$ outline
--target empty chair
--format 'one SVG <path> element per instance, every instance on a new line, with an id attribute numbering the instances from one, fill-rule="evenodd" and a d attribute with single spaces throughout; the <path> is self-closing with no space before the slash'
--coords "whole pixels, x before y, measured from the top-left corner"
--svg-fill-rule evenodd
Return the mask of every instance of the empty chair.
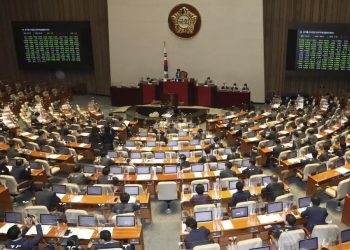
<path id="1" fill-rule="evenodd" d="M 325 193 L 338 201 L 337 211 L 341 211 L 341 200 L 345 198 L 345 197 L 350 191 L 350 178 L 346 178 L 348 179 L 343 180 L 338 183 L 338 186 L 334 186 L 326 188 Z"/>
<path id="2" fill-rule="evenodd" d="M 255 213 L 257 206 L 257 202 L 255 201 L 246 201 L 244 202 L 240 202 L 236 204 L 236 207 L 248 207 L 248 213 L 251 214 L 255 214 Z"/>
<path id="3" fill-rule="evenodd" d="M 254 239 L 250 239 L 237 242 L 236 250 L 246 250 L 254 248 L 262 247 L 262 239 L 260 238 L 252 238 Z"/>
<path id="4" fill-rule="evenodd" d="M 8 189 L 11 196 L 13 196 L 15 201 L 16 201 L 17 196 L 29 189 L 31 188 L 30 181 L 24 181 L 20 183 L 17 183 L 16 179 L 12 176 L 8 175 L 0 175 L 0 180 L 6 181 L 5 182 L 5 184 Z"/>
<path id="5" fill-rule="evenodd" d="M 218 163 L 216 162 L 208 162 L 210 163 L 205 163 L 204 165 L 206 170 L 207 169 L 211 171 L 213 171 L 217 170 Z"/>
<path id="6" fill-rule="evenodd" d="M 77 225 L 78 223 L 78 216 L 83 215 L 88 215 L 87 211 L 79 209 L 67 209 L 65 212 L 67 223 L 67 224 L 72 225 Z"/>
<path id="7" fill-rule="evenodd" d="M 308 164 L 301 170 L 297 170 L 297 178 L 298 176 L 301 180 L 306 182 L 307 181 L 309 176 L 313 175 L 318 172 L 320 165 L 319 163 L 311 163 L 313 164 Z"/>
<path id="8" fill-rule="evenodd" d="M 221 179 L 221 188 L 225 188 L 229 189 L 229 182 L 232 181 L 239 180 L 238 177 L 227 177 L 229 178 L 225 178 Z"/>
<path id="9" fill-rule="evenodd" d="M 217 243 L 210 243 L 212 244 L 208 244 L 196 246 L 192 249 L 194 250 L 220 250 L 220 245 Z"/>
<path id="10" fill-rule="evenodd" d="M 283 204 L 291 205 L 293 202 L 294 195 L 292 193 L 288 193 L 283 195 L 278 196 L 275 198 L 275 202 L 283 202 Z"/>
<path id="11" fill-rule="evenodd" d="M 158 185 L 158 200 L 166 201 L 167 202 L 167 206 L 166 213 L 169 214 L 171 213 L 170 204 L 171 201 L 173 200 L 177 200 L 178 197 L 177 184 L 175 181 L 170 181 L 168 182 L 159 182 Z"/>
<path id="12" fill-rule="evenodd" d="M 26 142 L 25 144 L 25 148 L 31 150 L 35 151 L 39 151 L 40 149 L 37 143 L 33 142 Z"/>
<path id="13" fill-rule="evenodd" d="M 304 239 L 305 238 L 305 234 L 304 230 L 300 229 L 299 230 L 295 230 L 284 232 L 282 232 L 278 240 L 278 249 L 285 250 L 292 250 L 299 249 L 299 241 Z"/>
<path id="14" fill-rule="evenodd" d="M 195 205 L 193 209 L 193 212 L 211 211 L 214 213 L 214 211 L 216 207 L 214 204 L 204 204 L 202 205 Z"/>
<path id="15" fill-rule="evenodd" d="M 113 185 L 111 184 L 95 184 L 92 186 L 98 186 L 102 188 L 102 194 L 105 195 L 112 195 L 114 194 Z"/>
<path id="16" fill-rule="evenodd" d="M 50 214 L 50 213 L 47 208 L 46 206 L 29 206 L 25 207 L 25 213 L 30 215 L 34 215 L 39 221 L 40 218 L 40 214 Z"/>
<path id="17" fill-rule="evenodd" d="M 338 156 L 337 156 L 330 158 L 327 162 L 327 167 L 328 169 L 332 169 L 336 167 L 336 164 L 340 157 Z"/>
<path id="18" fill-rule="evenodd" d="M 193 180 L 191 183 L 191 192 L 194 193 L 195 193 L 195 185 L 202 184 L 205 186 L 207 185 L 208 186 L 208 190 L 209 190 L 209 186 L 210 182 L 208 179 L 202 179 L 198 180 Z"/>
<path id="19" fill-rule="evenodd" d="M 250 176 L 249 181 L 249 185 L 254 186 L 261 185 L 262 183 L 262 178 L 267 176 L 264 174 L 256 174 L 258 175 L 254 175 Z"/>
<path id="20" fill-rule="evenodd" d="M 333 224 L 330 224 L 326 225 L 316 225 L 313 229 L 311 236 L 312 237 L 318 237 L 318 243 L 320 247 L 323 243 L 329 243 L 327 244 L 333 245 L 337 244 L 339 241 L 339 232 L 340 234 L 339 228 L 337 225 Z"/>
<path id="21" fill-rule="evenodd" d="M 80 188 L 78 184 L 70 183 L 65 183 L 66 189 L 66 193 L 71 194 L 77 194 L 81 192 Z"/>

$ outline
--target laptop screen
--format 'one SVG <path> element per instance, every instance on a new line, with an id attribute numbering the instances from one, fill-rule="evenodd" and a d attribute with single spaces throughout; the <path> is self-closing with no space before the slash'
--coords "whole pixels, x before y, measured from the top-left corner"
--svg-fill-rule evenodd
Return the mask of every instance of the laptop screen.
<path id="1" fill-rule="evenodd" d="M 178 169 L 177 165 L 165 165 L 164 168 L 164 174 L 173 174 L 177 173 L 177 167 Z"/>
<path id="2" fill-rule="evenodd" d="M 136 169 L 136 173 L 139 174 L 150 174 L 150 168 L 147 166 L 139 166 L 134 169 Z"/>
<path id="3" fill-rule="evenodd" d="M 190 151 L 179 151 L 179 155 L 183 154 L 184 156 L 185 154 L 186 158 L 190 158 Z"/>
<path id="4" fill-rule="evenodd" d="M 78 218 L 78 225 L 84 227 L 93 227 L 97 226 L 97 221 L 95 217 L 93 216 L 83 215 L 79 215 Z"/>
<path id="5" fill-rule="evenodd" d="M 146 146 L 149 147 L 155 147 L 156 145 L 156 141 L 147 141 Z"/>
<path id="6" fill-rule="evenodd" d="M 194 172 L 203 172 L 204 170 L 204 164 L 192 164 L 191 167 L 191 171 Z"/>
<path id="7" fill-rule="evenodd" d="M 165 157 L 165 152 L 155 152 L 154 156 L 156 160 L 157 159 L 164 159 Z"/>
<path id="8" fill-rule="evenodd" d="M 196 221 L 199 223 L 200 222 L 206 222 L 211 221 L 213 220 L 212 211 L 202 211 L 200 212 L 195 212 L 195 216 L 194 216 Z"/>
<path id="9" fill-rule="evenodd" d="M 14 223 L 21 224 L 22 222 L 22 215 L 21 213 L 13 212 L 5 212 L 5 222 L 10 223 Z"/>
<path id="10" fill-rule="evenodd" d="M 273 213 L 282 212 L 283 210 L 283 202 L 275 202 L 273 203 L 269 203 L 267 206 L 267 212 L 269 213 Z"/>
<path id="11" fill-rule="evenodd" d="M 118 156 L 117 157 L 117 152 L 112 151 L 108 151 L 108 153 L 107 153 L 109 158 L 117 158 Z"/>
<path id="12" fill-rule="evenodd" d="M 302 240 L 299 241 L 299 250 L 314 250 L 318 249 L 318 238 L 316 237 L 314 238 L 313 238 Z"/>
<path id="13" fill-rule="evenodd" d="M 122 167 L 118 166 L 110 166 L 110 173 L 113 174 L 122 174 Z"/>
<path id="14" fill-rule="evenodd" d="M 311 203 L 311 198 L 309 197 L 301 197 L 303 198 L 299 198 L 298 201 L 299 208 L 309 207 Z"/>
<path id="15" fill-rule="evenodd" d="M 204 192 L 208 192 L 208 183 L 201 183 L 204 187 Z M 196 190 L 196 186 L 199 184 L 193 184 L 193 193 L 197 191 L 194 190 Z"/>
<path id="16" fill-rule="evenodd" d="M 64 185 L 53 185 L 52 187 L 52 191 L 56 193 L 57 194 L 65 194 L 66 192 L 66 186 Z"/>
<path id="17" fill-rule="evenodd" d="M 117 216 L 116 219 L 116 223 L 117 227 L 135 227 L 135 216 Z"/>
<path id="18" fill-rule="evenodd" d="M 225 148 L 224 152 L 225 152 L 226 155 L 228 155 L 232 154 L 232 149 L 230 148 Z"/>
<path id="19" fill-rule="evenodd" d="M 226 166 L 225 167 L 225 162 L 218 162 L 218 167 L 217 165 L 218 170 L 225 170 Z"/>
<path id="20" fill-rule="evenodd" d="M 266 176 L 262 178 L 262 183 L 264 187 L 265 185 L 265 187 L 272 182 L 271 177 L 272 176 Z"/>
<path id="21" fill-rule="evenodd" d="M 233 190 L 236 189 L 236 184 L 241 180 L 231 180 L 233 181 L 229 181 L 229 190 Z"/>
<path id="22" fill-rule="evenodd" d="M 176 140 L 169 140 L 168 142 L 168 146 L 178 146 L 178 141 Z"/>
<path id="23" fill-rule="evenodd" d="M 87 186 L 87 195 L 102 195 L 102 187 L 98 186 Z"/>
<path id="24" fill-rule="evenodd" d="M 42 169 L 42 164 L 38 162 L 32 161 L 30 161 L 29 164 L 31 169 Z"/>
<path id="25" fill-rule="evenodd" d="M 133 159 L 141 159 L 141 153 L 139 152 L 131 152 L 130 154 L 130 158 Z"/>
<path id="26" fill-rule="evenodd" d="M 179 134 L 179 136 L 183 137 L 187 136 L 188 132 L 187 134 L 187 131 L 180 131 Z"/>
<path id="27" fill-rule="evenodd" d="M 238 218 L 247 217 L 248 215 L 248 207 L 239 207 L 235 208 L 232 208 L 231 213 L 232 218 Z"/>
<path id="28" fill-rule="evenodd" d="M 342 243 L 350 241 L 350 229 L 345 230 L 341 231 L 341 241 Z"/>
<path id="29" fill-rule="evenodd" d="M 91 165 L 87 165 L 83 167 L 83 171 L 84 173 L 93 174 L 97 171 L 96 170 L 95 166 Z"/>
<path id="30" fill-rule="evenodd" d="M 56 215 L 46 214 L 40 214 L 40 220 L 41 224 L 46 225 L 57 225 L 58 217 Z"/>
<path id="31" fill-rule="evenodd" d="M 251 160 L 247 159 L 242 159 L 241 166 L 244 167 L 249 167 L 250 166 L 250 162 L 249 161 Z"/>
<path id="32" fill-rule="evenodd" d="M 190 140 L 189 144 L 192 145 L 199 145 L 199 140 L 197 139 L 193 139 L 191 140 Z"/>
<path id="33" fill-rule="evenodd" d="M 132 141 L 128 140 L 127 142 L 126 140 L 125 146 L 128 147 L 135 147 L 135 141 Z"/>
<path id="34" fill-rule="evenodd" d="M 124 192 L 129 194 L 131 196 L 135 195 L 134 196 L 140 195 L 139 194 L 139 187 L 137 186 L 125 186 L 124 188 Z"/>

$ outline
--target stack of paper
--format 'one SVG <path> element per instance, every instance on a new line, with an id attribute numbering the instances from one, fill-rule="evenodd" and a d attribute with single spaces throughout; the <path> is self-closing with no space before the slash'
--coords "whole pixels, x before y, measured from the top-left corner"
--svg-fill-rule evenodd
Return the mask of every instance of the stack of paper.
<path id="1" fill-rule="evenodd" d="M 229 230 L 234 228 L 233 224 L 232 224 L 231 220 L 223 220 L 222 222 L 221 220 L 222 227 L 223 225 L 224 230 Z"/>
<path id="2" fill-rule="evenodd" d="M 261 224 L 269 224 L 275 222 L 279 222 L 283 221 L 283 219 L 281 215 L 277 214 L 268 214 L 266 215 L 259 215 L 258 218 Z"/>
<path id="3" fill-rule="evenodd" d="M 15 225 L 17 225 L 14 223 L 7 223 L 1 227 L 0 230 L 0 234 L 7 234 L 8 229 Z M 19 226 L 21 225 L 19 225 L 17 224 Z"/>
<path id="4" fill-rule="evenodd" d="M 181 228 L 182 226 L 182 234 L 188 234 L 188 232 L 186 230 L 186 226 L 183 222 Z"/>
<path id="5" fill-rule="evenodd" d="M 150 180 L 151 179 L 151 175 L 149 174 L 138 174 L 137 176 L 137 180 L 142 180 L 140 181 L 145 180 Z"/>
<path id="6" fill-rule="evenodd" d="M 43 234 L 46 235 L 49 233 L 52 227 L 51 225 L 43 225 L 41 226 L 42 228 Z M 27 232 L 26 235 L 37 235 L 37 233 L 36 226 L 32 226 Z"/>
<path id="7" fill-rule="evenodd" d="M 71 201 L 74 202 L 80 202 L 82 200 L 83 196 L 84 195 L 77 195 L 73 197 Z"/>
<path id="8" fill-rule="evenodd" d="M 301 162 L 299 158 L 291 158 L 293 159 L 288 159 L 289 162 L 293 164 L 300 163 Z"/>
<path id="9" fill-rule="evenodd" d="M 89 133 L 83 132 L 84 133 L 80 133 L 80 136 L 82 136 L 86 137 L 90 135 Z"/>
<path id="10" fill-rule="evenodd" d="M 61 199 L 67 194 L 56 194 L 58 198 L 59 197 Z"/>
<path id="11" fill-rule="evenodd" d="M 56 159 L 61 155 L 55 154 L 50 154 L 48 158 L 52 159 Z"/>
<path id="12" fill-rule="evenodd" d="M 195 178 L 201 178 L 202 177 L 202 173 L 200 172 L 195 172 L 194 174 Z"/>
<path id="13" fill-rule="evenodd" d="M 254 137 L 250 138 L 247 139 L 252 142 L 260 140 L 258 138 Z"/>
<path id="14" fill-rule="evenodd" d="M 80 239 L 91 239 L 92 236 L 94 232 L 94 229 L 78 228 L 70 228 L 68 229 L 72 232 L 68 235 L 63 237 L 67 238 L 73 235 L 78 235 L 76 236 Z"/>
<path id="15" fill-rule="evenodd" d="M 350 170 L 344 167 L 339 167 L 335 169 L 338 173 L 342 174 L 346 174 L 346 173 L 350 172 Z"/>
<path id="16" fill-rule="evenodd" d="M 85 143 L 81 143 L 80 142 L 79 147 L 84 147 L 88 145 Z"/>

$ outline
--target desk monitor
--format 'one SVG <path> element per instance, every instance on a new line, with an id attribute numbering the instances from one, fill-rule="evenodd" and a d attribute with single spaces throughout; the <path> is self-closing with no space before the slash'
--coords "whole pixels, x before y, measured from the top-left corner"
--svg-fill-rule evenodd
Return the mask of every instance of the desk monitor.
<path id="1" fill-rule="evenodd" d="M 248 207 L 235 207 L 237 208 L 232 208 L 231 213 L 231 215 L 233 219 L 237 218 L 248 217 Z"/>
<path id="2" fill-rule="evenodd" d="M 297 155 L 298 155 L 296 150 L 291 151 L 289 154 L 288 152 L 287 159 L 292 159 L 297 157 Z"/>
<path id="3" fill-rule="evenodd" d="M 200 143 L 201 142 L 197 139 L 191 139 L 189 143 L 191 146 L 199 145 Z"/>
<path id="4" fill-rule="evenodd" d="M 136 221 L 135 216 L 131 215 L 132 216 L 117 216 L 116 219 L 116 226 L 119 227 L 135 227 L 136 225 Z"/>
<path id="5" fill-rule="evenodd" d="M 266 177 L 262 177 L 262 183 L 264 187 L 265 187 L 272 182 L 271 176 L 264 176 Z"/>
<path id="6" fill-rule="evenodd" d="M 78 218 L 78 225 L 84 227 L 96 227 L 97 225 L 97 221 L 95 217 L 96 216 L 83 215 L 79 215 Z"/>
<path id="7" fill-rule="evenodd" d="M 196 221 L 199 223 L 201 222 L 205 222 L 212 221 L 213 219 L 212 211 L 202 211 L 200 212 L 195 212 L 195 216 L 194 216 Z"/>
<path id="8" fill-rule="evenodd" d="M 30 161 L 29 164 L 30 168 L 33 169 L 42 169 L 42 164 L 40 162 Z"/>
<path id="9" fill-rule="evenodd" d="M 271 203 L 268 203 L 267 208 L 267 213 L 273 213 L 282 212 L 283 210 L 283 202 L 275 202 Z"/>
<path id="10" fill-rule="evenodd" d="M 43 225 L 57 225 L 58 217 L 56 215 L 48 214 L 40 214 L 40 223 Z"/>
<path id="11" fill-rule="evenodd" d="M 56 193 L 57 194 L 66 194 L 66 187 L 67 186 L 63 185 L 54 184 L 52 187 L 52 191 Z"/>
<path id="12" fill-rule="evenodd" d="M 298 199 L 298 204 L 299 208 L 309 207 L 311 203 L 311 198 L 309 197 L 303 197 Z"/>
<path id="13" fill-rule="evenodd" d="M 139 187 L 137 186 L 125 186 L 124 188 L 124 192 L 129 194 L 131 196 L 135 196 L 139 195 Z"/>
<path id="14" fill-rule="evenodd" d="M 122 167 L 118 166 L 110 166 L 110 174 L 122 174 Z"/>
<path id="15" fill-rule="evenodd" d="M 102 187 L 100 186 L 87 186 L 87 195 L 102 195 Z"/>
<path id="16" fill-rule="evenodd" d="M 191 172 L 203 172 L 204 170 L 204 164 L 192 164 L 191 167 Z"/>
<path id="17" fill-rule="evenodd" d="M 165 152 L 155 152 L 154 155 L 155 159 L 165 159 Z"/>
<path id="18" fill-rule="evenodd" d="M 147 141 L 146 144 L 147 147 L 155 147 L 156 145 L 156 141 L 150 140 L 151 141 Z"/>
<path id="19" fill-rule="evenodd" d="M 241 167 L 249 167 L 250 165 L 250 159 L 248 158 L 246 159 L 242 159 L 241 163 Z"/>
<path id="20" fill-rule="evenodd" d="M 340 167 L 345 165 L 345 158 L 343 157 L 339 157 L 335 162 L 334 166 L 335 168 Z"/>
<path id="21" fill-rule="evenodd" d="M 128 147 L 135 147 L 135 141 L 126 140 L 128 141 L 125 142 L 125 146 Z"/>
<path id="22" fill-rule="evenodd" d="M 150 174 L 150 167 L 146 166 L 139 166 L 135 168 L 136 172 L 136 174 Z"/>
<path id="23" fill-rule="evenodd" d="M 96 172 L 96 167 L 93 165 L 86 165 L 83 167 L 83 171 L 84 173 L 93 174 Z"/>
<path id="24" fill-rule="evenodd" d="M 256 132 L 255 131 L 251 131 L 247 133 L 247 138 L 251 138 L 256 136 Z"/>
<path id="25" fill-rule="evenodd" d="M 165 165 L 163 169 L 164 174 L 176 174 L 178 170 L 178 166 L 176 165 Z"/>
<path id="26" fill-rule="evenodd" d="M 223 162 L 218 162 L 217 169 L 220 170 L 225 170 L 226 168 L 225 164 L 227 163 Z"/>
<path id="27" fill-rule="evenodd" d="M 231 155 L 233 153 L 231 148 L 225 148 L 224 153 L 224 154 L 229 155 Z"/>
<path id="28" fill-rule="evenodd" d="M 235 190 L 236 188 L 236 184 L 241 181 L 238 179 L 237 180 L 233 180 L 229 181 L 228 186 L 229 186 L 229 190 Z"/>
<path id="29" fill-rule="evenodd" d="M 345 242 L 349 242 L 350 240 L 350 229 L 346 229 L 346 230 L 341 231 L 341 242 L 343 243 Z"/>
<path id="30" fill-rule="evenodd" d="M 13 212 L 5 212 L 5 222 L 8 223 L 12 223 L 21 224 L 22 222 L 22 215 L 21 213 Z"/>
<path id="31" fill-rule="evenodd" d="M 168 146 L 174 147 L 178 146 L 178 141 L 176 140 L 169 140 L 168 142 Z"/>
<path id="32" fill-rule="evenodd" d="M 208 183 L 199 183 L 202 184 L 204 187 L 204 192 L 208 192 L 209 186 L 208 188 Z M 196 191 L 196 186 L 199 184 L 193 184 L 192 188 L 193 186 L 193 188 L 192 192 L 195 193 L 196 192 L 195 189 Z"/>
<path id="33" fill-rule="evenodd" d="M 252 248 L 248 250 L 270 250 L 270 246 L 263 246 L 265 247 Z"/>
<path id="34" fill-rule="evenodd" d="M 133 159 L 141 159 L 141 153 L 139 152 L 131 152 L 130 154 L 130 158 Z"/>
<path id="35" fill-rule="evenodd" d="M 268 140 L 265 144 L 265 147 L 270 147 L 274 146 L 274 143 L 271 139 L 269 142 Z"/>
<path id="36" fill-rule="evenodd" d="M 139 137 L 147 137 L 147 134 L 149 133 L 145 132 L 139 132 Z"/>
<path id="37" fill-rule="evenodd" d="M 188 132 L 186 131 L 180 131 L 179 134 L 180 137 L 184 137 L 188 135 Z"/>
<path id="38" fill-rule="evenodd" d="M 179 151 L 179 155 L 183 154 L 184 155 L 185 155 L 187 159 L 190 158 L 190 151 Z"/>
<path id="39" fill-rule="evenodd" d="M 107 155 L 108 155 L 109 158 L 117 158 L 118 157 L 117 152 L 112 151 L 108 151 Z"/>
<path id="40" fill-rule="evenodd" d="M 316 237 L 307 239 L 303 240 L 300 240 L 299 243 L 299 250 L 317 250 L 318 248 L 318 238 Z"/>

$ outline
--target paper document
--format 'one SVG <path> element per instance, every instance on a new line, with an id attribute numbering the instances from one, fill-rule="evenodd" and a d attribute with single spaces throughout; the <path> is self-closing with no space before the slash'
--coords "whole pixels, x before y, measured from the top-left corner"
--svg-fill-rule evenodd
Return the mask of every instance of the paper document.
<path id="1" fill-rule="evenodd" d="M 48 158 L 52 159 L 56 159 L 61 155 L 55 154 L 50 154 Z"/>
<path id="2" fill-rule="evenodd" d="M 150 180 L 151 179 L 151 175 L 149 174 L 138 174 L 137 176 L 137 180 L 142 180 L 140 181 L 145 180 Z"/>
<path id="3" fill-rule="evenodd" d="M 186 226 L 183 222 L 181 226 L 182 230 L 182 234 L 188 234 L 188 232 L 186 230 Z"/>
<path id="4" fill-rule="evenodd" d="M 221 170 L 217 170 L 215 171 L 214 172 L 215 177 L 216 176 L 220 176 L 220 174 Z"/>
<path id="5" fill-rule="evenodd" d="M 80 142 L 79 147 L 84 147 L 88 145 L 85 143 L 81 143 Z"/>
<path id="6" fill-rule="evenodd" d="M 202 146 L 200 145 L 195 145 L 195 149 L 202 149 Z"/>
<path id="7" fill-rule="evenodd" d="M 132 196 L 131 195 L 128 203 L 136 203 L 137 196 L 133 195 Z"/>
<path id="8" fill-rule="evenodd" d="M 222 221 L 221 222 L 221 223 L 225 231 L 226 230 L 233 229 L 234 227 L 231 221 L 232 220 L 224 220 Z"/>
<path id="9" fill-rule="evenodd" d="M 283 219 L 281 215 L 279 214 L 268 214 L 266 215 L 259 215 L 258 218 L 261 224 L 269 224 L 273 222 L 278 222 L 283 221 Z"/>
<path id="10" fill-rule="evenodd" d="M 84 195 L 78 195 L 74 196 L 71 200 L 73 202 L 80 202 L 82 200 L 83 196 Z"/>
<path id="11" fill-rule="evenodd" d="M 42 228 L 43 234 L 46 235 L 49 233 L 52 227 L 51 225 L 43 225 L 41 226 Z M 32 226 L 27 232 L 26 235 L 37 235 L 37 233 L 36 226 Z"/>
<path id="12" fill-rule="evenodd" d="M 202 177 L 202 173 L 200 172 L 195 172 L 194 174 L 195 178 L 201 178 Z"/>
<path id="13" fill-rule="evenodd" d="M 100 231 L 106 230 L 110 232 L 112 236 L 113 234 L 113 232 L 114 228 L 112 227 L 105 227 L 100 229 L 102 230 Z"/>
<path id="14" fill-rule="evenodd" d="M 288 163 L 289 162 L 293 164 L 300 163 L 301 162 L 299 158 L 290 158 L 292 159 L 288 159 Z"/>
<path id="15" fill-rule="evenodd" d="M 27 132 L 23 132 L 22 134 L 21 132 L 21 136 L 28 136 L 32 133 Z"/>
<path id="16" fill-rule="evenodd" d="M 297 209 L 300 214 L 306 210 L 308 208 L 306 207 L 302 207 L 304 208 L 299 208 Z"/>
<path id="17" fill-rule="evenodd" d="M 328 134 L 333 133 L 335 131 L 328 129 L 327 129 L 323 132 L 326 132 Z"/>
<path id="18" fill-rule="evenodd" d="M 350 172 L 350 170 L 344 167 L 339 167 L 335 169 L 338 173 L 342 174 L 346 174 L 346 173 Z"/>
<path id="19" fill-rule="evenodd" d="M 57 194 L 55 195 L 61 199 L 67 194 Z"/>
<path id="20" fill-rule="evenodd" d="M 92 236 L 94 232 L 94 229 L 78 228 L 70 228 L 68 229 L 72 232 L 67 236 L 64 236 L 64 238 L 67 238 L 73 235 L 77 235 L 79 239 L 91 239 Z"/>
<path id="21" fill-rule="evenodd" d="M 252 142 L 260 140 L 258 138 L 254 137 L 250 138 L 247 139 Z"/>
<path id="22" fill-rule="evenodd" d="M 116 174 L 111 176 L 113 177 L 111 178 L 116 177 L 117 177 L 119 181 L 124 179 L 124 175 L 122 174 Z"/>
<path id="23" fill-rule="evenodd" d="M 178 146 L 174 146 L 173 148 L 172 146 L 172 150 L 176 151 L 180 149 L 179 148 Z"/>
<path id="24" fill-rule="evenodd" d="M 83 132 L 84 133 L 80 133 L 80 136 L 82 136 L 86 137 L 90 135 L 89 133 Z"/>

